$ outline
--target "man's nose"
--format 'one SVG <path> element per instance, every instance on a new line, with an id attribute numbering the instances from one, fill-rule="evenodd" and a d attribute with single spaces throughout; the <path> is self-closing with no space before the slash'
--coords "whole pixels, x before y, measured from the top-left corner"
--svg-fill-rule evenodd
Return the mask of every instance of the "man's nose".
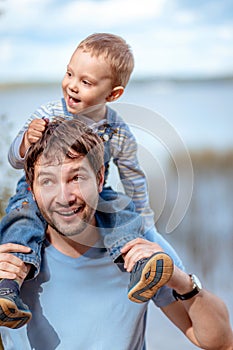
<path id="1" fill-rule="evenodd" d="M 62 205 L 70 205 L 75 202 L 76 198 L 75 192 L 73 190 L 73 186 L 67 183 L 61 183 L 59 187 L 57 193 L 57 202 L 58 202 Z"/>

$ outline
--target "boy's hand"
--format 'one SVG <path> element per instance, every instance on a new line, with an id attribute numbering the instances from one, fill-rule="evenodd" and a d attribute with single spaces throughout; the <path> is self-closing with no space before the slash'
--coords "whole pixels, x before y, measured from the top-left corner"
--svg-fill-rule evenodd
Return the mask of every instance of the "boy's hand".
<path id="1" fill-rule="evenodd" d="M 28 247 L 17 244 L 9 243 L 6 244 L 1 244 L 0 247 L 0 279 L 6 278 L 9 279 L 25 279 L 26 276 L 28 272 L 28 270 L 26 266 L 23 261 L 19 258 L 9 253 L 15 252 L 28 253 L 32 250 Z"/>
<path id="2" fill-rule="evenodd" d="M 29 125 L 28 130 L 25 132 L 24 137 L 22 143 L 20 147 L 20 155 L 23 159 L 24 158 L 27 151 L 30 146 L 38 141 L 42 136 L 44 131 L 45 131 L 48 120 L 46 119 L 34 119 Z"/>
<path id="3" fill-rule="evenodd" d="M 157 243 L 148 241 L 148 240 L 141 238 L 137 238 L 125 244 L 123 248 L 121 250 L 122 255 L 124 259 L 124 265 L 125 269 L 129 272 L 132 271 L 133 267 L 137 261 L 141 259 L 150 257 L 154 253 L 163 251 L 163 250 Z"/>
<path id="4" fill-rule="evenodd" d="M 42 137 L 43 133 L 45 130 L 47 123 L 46 119 L 34 119 L 30 124 L 26 133 L 26 137 L 28 142 L 30 145 L 35 143 Z"/>

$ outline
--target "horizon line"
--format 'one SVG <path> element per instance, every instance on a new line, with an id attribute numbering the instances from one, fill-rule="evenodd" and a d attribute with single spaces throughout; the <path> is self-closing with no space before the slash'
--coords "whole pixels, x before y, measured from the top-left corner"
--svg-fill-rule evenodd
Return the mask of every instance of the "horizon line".
<path id="1" fill-rule="evenodd" d="M 129 84 L 134 83 L 148 83 L 146 82 L 161 83 L 165 82 L 168 83 L 197 83 L 204 82 L 202 83 L 209 82 L 233 82 L 233 75 L 229 74 L 225 75 L 197 76 L 169 76 L 154 76 L 150 77 L 146 76 L 141 76 L 131 78 Z M 60 85 L 60 80 L 40 80 L 34 79 L 36 80 L 14 81 L 4 82 L 0 82 L 0 90 L 4 90 L 4 89 L 24 87 L 37 86 L 56 85 L 56 84 Z"/>

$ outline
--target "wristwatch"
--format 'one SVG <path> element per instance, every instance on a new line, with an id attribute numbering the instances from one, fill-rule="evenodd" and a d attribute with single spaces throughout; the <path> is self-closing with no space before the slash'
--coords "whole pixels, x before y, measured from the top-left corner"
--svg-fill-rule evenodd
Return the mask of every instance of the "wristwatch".
<path id="1" fill-rule="evenodd" d="M 193 285 L 193 289 L 189 292 L 184 294 L 180 294 L 173 290 L 173 295 L 176 299 L 176 300 L 180 299 L 181 300 L 187 300 L 191 298 L 197 294 L 199 293 L 202 288 L 202 287 L 201 283 L 199 279 L 196 275 L 192 274 L 189 275 L 192 281 Z"/>

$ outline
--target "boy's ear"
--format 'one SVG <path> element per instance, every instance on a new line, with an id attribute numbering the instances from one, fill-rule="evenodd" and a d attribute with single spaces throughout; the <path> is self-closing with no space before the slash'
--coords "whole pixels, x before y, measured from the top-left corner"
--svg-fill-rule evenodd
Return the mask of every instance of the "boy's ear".
<path id="1" fill-rule="evenodd" d="M 118 99 L 124 92 L 124 87 L 120 86 L 116 86 L 118 87 L 114 87 L 111 92 L 109 96 L 106 98 L 107 102 L 112 102 Z"/>

